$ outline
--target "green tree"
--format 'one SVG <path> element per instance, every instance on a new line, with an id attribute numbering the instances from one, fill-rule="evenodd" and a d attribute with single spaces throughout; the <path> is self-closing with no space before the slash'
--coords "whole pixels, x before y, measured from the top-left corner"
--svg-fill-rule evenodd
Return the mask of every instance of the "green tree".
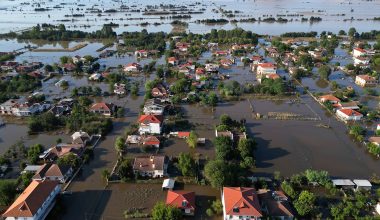
<path id="1" fill-rule="evenodd" d="M 123 155 L 122 154 L 125 150 L 126 148 L 125 139 L 122 137 L 117 137 L 116 141 L 115 142 L 115 148 L 119 155 Z"/>
<path id="2" fill-rule="evenodd" d="M 215 147 L 216 154 L 216 158 L 223 160 L 227 159 L 231 154 L 233 152 L 232 149 L 232 141 L 229 137 L 223 136 L 218 136 L 220 137 L 216 137 L 213 142 Z"/>
<path id="3" fill-rule="evenodd" d="M 322 65 L 318 70 L 318 72 L 321 78 L 325 80 L 328 80 L 328 78 L 331 73 L 331 68 L 327 65 Z"/>
<path id="4" fill-rule="evenodd" d="M 295 199 L 297 197 L 297 193 L 293 186 L 292 185 L 292 184 L 286 181 L 284 181 L 281 183 L 281 187 L 282 189 L 290 198 Z"/>
<path id="5" fill-rule="evenodd" d="M 29 148 L 27 154 L 28 159 L 29 163 L 34 164 L 38 161 L 39 154 L 43 152 L 44 148 L 41 144 L 36 144 L 30 147 Z"/>
<path id="6" fill-rule="evenodd" d="M 164 203 L 163 202 L 159 202 L 157 203 L 156 203 L 152 210 L 152 220 L 164 220 L 162 219 L 169 220 L 178 220 L 182 218 L 182 212 L 177 208 L 172 206 L 168 206 Z"/>
<path id="7" fill-rule="evenodd" d="M 353 27 L 351 27 L 348 32 L 348 34 L 350 37 L 354 37 L 357 32 L 355 28 Z"/>
<path id="8" fill-rule="evenodd" d="M 3 206 L 7 206 L 11 204 L 16 195 L 17 191 L 16 192 L 17 187 L 16 182 L 13 180 L 0 180 L 0 205 Z"/>
<path id="9" fill-rule="evenodd" d="M 197 146 L 198 138 L 197 133 L 196 135 L 195 131 L 191 131 L 189 136 L 186 141 L 190 148 L 195 148 Z"/>
<path id="10" fill-rule="evenodd" d="M 124 160 L 123 160 L 118 169 L 118 173 L 119 177 L 123 180 L 125 180 L 129 178 L 132 178 L 134 175 L 133 171 L 132 162 L 130 159 L 126 159 Z"/>
<path id="11" fill-rule="evenodd" d="M 205 175 L 206 179 L 210 182 L 211 186 L 215 188 L 219 188 L 219 189 L 224 186 L 237 184 L 237 181 L 241 171 L 239 167 L 233 164 L 229 164 L 222 160 L 210 160 L 206 165 L 204 171 L 205 169 Z"/>
<path id="12" fill-rule="evenodd" d="M 57 160 L 57 164 L 59 165 L 63 165 L 70 166 L 74 168 L 77 168 L 79 166 L 80 162 L 80 160 L 77 155 L 73 154 L 74 153 L 70 153 L 68 154 L 67 154 L 62 157 L 61 157 Z"/>
<path id="13" fill-rule="evenodd" d="M 305 175 L 309 183 L 310 182 L 315 182 L 319 184 L 324 186 L 330 182 L 330 179 L 327 171 L 319 171 L 308 169 L 305 171 Z"/>
<path id="14" fill-rule="evenodd" d="M 314 203 L 315 205 L 316 198 L 314 194 L 308 191 L 305 190 L 301 192 L 297 200 L 294 202 L 294 206 L 297 211 L 299 215 L 304 216 L 311 214 L 315 207 Z"/>
<path id="15" fill-rule="evenodd" d="M 188 153 L 180 153 L 178 159 L 178 163 L 179 169 L 180 169 L 183 176 L 195 176 L 195 162 L 191 155 Z"/>

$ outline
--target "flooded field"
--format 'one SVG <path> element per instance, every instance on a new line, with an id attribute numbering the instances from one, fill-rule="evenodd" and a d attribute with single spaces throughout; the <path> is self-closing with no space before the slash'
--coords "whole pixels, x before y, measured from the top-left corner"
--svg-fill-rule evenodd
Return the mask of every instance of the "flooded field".
<path id="1" fill-rule="evenodd" d="M 310 31 L 330 31 L 337 32 L 341 29 L 347 29 L 353 26 L 360 32 L 375 29 L 380 26 L 379 21 L 372 21 L 374 17 L 378 16 L 380 5 L 378 1 L 345 0 L 335 1 L 310 1 L 294 0 L 283 2 L 272 0 L 267 1 L 261 0 L 249 0 L 245 1 L 235 0 L 216 0 L 204 2 L 191 1 L 181 2 L 170 0 L 164 0 L 156 1 L 150 0 L 122 2 L 97 1 L 93 0 L 87 1 L 80 1 L 68 0 L 63 3 L 58 0 L 26 2 L 18 0 L 14 1 L 2 1 L 0 5 L 1 12 L 0 17 L 0 33 L 25 29 L 40 23 L 65 24 L 71 29 L 79 28 L 91 31 L 100 29 L 103 24 L 112 22 L 118 24 L 116 30 L 119 34 L 124 31 L 139 31 L 143 29 L 154 32 L 161 31 L 170 32 L 174 28 L 171 24 L 173 15 L 191 15 L 180 19 L 188 23 L 187 29 L 197 33 L 208 32 L 211 28 L 224 29 L 231 29 L 239 27 L 262 34 L 270 34 L 277 35 L 285 32 Z M 197 20 L 210 19 L 219 19 L 236 20 L 253 18 L 257 19 L 271 16 L 282 17 L 292 20 L 286 23 L 250 22 L 229 23 L 211 26 L 196 22 Z M 301 22 L 302 17 L 308 18 L 312 16 L 322 18 L 322 22 Z M 228 18 L 229 12 L 233 12 L 233 17 Z"/>

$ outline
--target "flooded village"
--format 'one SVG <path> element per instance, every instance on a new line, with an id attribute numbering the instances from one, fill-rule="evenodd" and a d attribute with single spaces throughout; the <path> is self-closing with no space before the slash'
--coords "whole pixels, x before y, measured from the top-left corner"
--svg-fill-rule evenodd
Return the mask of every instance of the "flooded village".
<path id="1" fill-rule="evenodd" d="M 145 1 L 29 1 L 0 1 L 0 139 L 0 219 L 271 219 L 337 219 L 378 218 L 380 214 L 380 114 L 379 110 L 380 92 L 380 20 L 378 13 L 380 3 L 376 1 L 304 1 L 218 0 L 206 2 Z"/>

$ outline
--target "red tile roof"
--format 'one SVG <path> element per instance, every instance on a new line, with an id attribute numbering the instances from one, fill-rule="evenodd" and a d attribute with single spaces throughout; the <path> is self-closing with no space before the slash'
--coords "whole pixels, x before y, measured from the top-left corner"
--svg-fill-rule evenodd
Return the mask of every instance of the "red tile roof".
<path id="1" fill-rule="evenodd" d="M 47 198 L 53 191 L 57 187 L 58 183 L 57 181 L 32 181 L 30 184 L 7 210 L 3 215 L 3 217 L 33 217 L 37 212 L 39 208 L 40 208 Z"/>
<path id="2" fill-rule="evenodd" d="M 362 79 L 366 81 L 372 81 L 376 80 L 376 78 L 368 75 L 357 75 L 357 77 Z"/>
<path id="3" fill-rule="evenodd" d="M 148 137 L 144 137 L 143 140 L 143 145 L 158 145 L 160 144 L 160 140 L 157 137 L 153 136 L 146 136 Z"/>
<path id="4" fill-rule="evenodd" d="M 138 121 L 140 123 L 145 123 L 143 124 L 152 123 L 162 123 L 163 121 L 163 117 L 160 115 L 141 115 Z"/>
<path id="5" fill-rule="evenodd" d="M 190 136 L 190 132 L 178 132 L 178 137 L 182 137 L 180 138 L 185 137 L 189 137 Z"/>
<path id="6" fill-rule="evenodd" d="M 225 214 L 230 215 L 245 216 L 249 216 L 262 217 L 262 214 L 260 210 L 260 205 L 258 199 L 257 194 L 254 188 L 236 187 L 223 187 L 224 205 Z"/>
<path id="7" fill-rule="evenodd" d="M 365 53 L 367 51 L 361 48 L 356 48 L 353 50 L 356 50 L 360 52 Z"/>
<path id="8" fill-rule="evenodd" d="M 339 111 L 346 115 L 347 116 L 362 116 L 362 115 L 361 113 L 351 109 L 339 109 L 341 110 L 337 110 Z"/>
<path id="9" fill-rule="evenodd" d="M 261 63 L 257 65 L 260 67 L 263 68 L 275 68 L 276 66 L 272 63 Z"/>
<path id="10" fill-rule="evenodd" d="M 166 204 L 169 205 L 182 209 L 195 209 L 195 192 L 181 191 L 168 191 L 167 195 Z"/>
<path id="11" fill-rule="evenodd" d="M 106 103 L 102 102 L 100 103 L 96 103 L 91 106 L 90 110 L 103 110 L 112 111 L 113 108 L 113 104 L 110 103 Z"/>
<path id="12" fill-rule="evenodd" d="M 334 96 L 335 95 L 328 94 L 326 95 L 320 96 L 319 99 L 322 100 L 327 101 L 331 101 L 340 102 L 340 99 Z"/>

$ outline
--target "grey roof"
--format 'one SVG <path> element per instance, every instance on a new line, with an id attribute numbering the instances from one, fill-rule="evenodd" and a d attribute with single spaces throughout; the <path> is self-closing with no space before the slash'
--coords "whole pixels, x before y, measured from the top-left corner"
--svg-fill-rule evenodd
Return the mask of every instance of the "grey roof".
<path id="1" fill-rule="evenodd" d="M 333 180 L 332 181 L 334 186 L 355 186 L 355 183 L 353 182 L 349 179 L 335 179 Z"/>
<path id="2" fill-rule="evenodd" d="M 362 187 L 372 187 L 372 185 L 368 180 L 362 179 L 354 179 L 353 182 L 357 185 L 355 186 Z"/>

